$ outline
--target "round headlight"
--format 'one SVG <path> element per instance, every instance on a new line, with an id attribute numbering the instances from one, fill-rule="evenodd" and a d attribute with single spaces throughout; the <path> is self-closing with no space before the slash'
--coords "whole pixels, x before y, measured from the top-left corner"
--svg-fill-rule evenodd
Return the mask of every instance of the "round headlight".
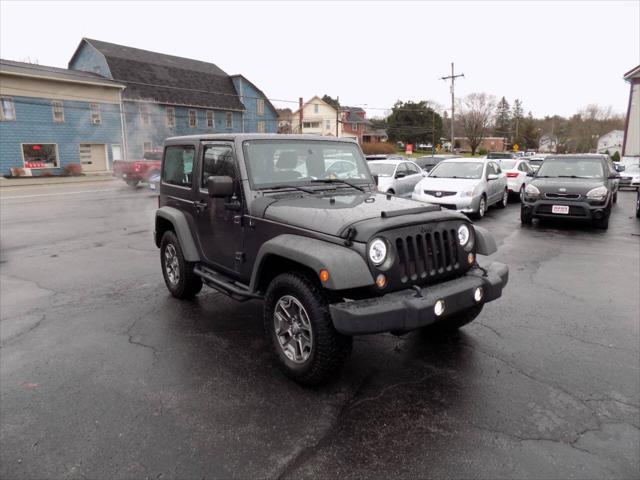
<path id="1" fill-rule="evenodd" d="M 385 241 L 380 238 L 376 238 L 370 243 L 368 252 L 370 260 L 376 265 L 382 264 L 385 260 L 387 256 L 387 246 Z"/>
<path id="2" fill-rule="evenodd" d="M 463 224 L 459 227 L 458 232 L 458 238 L 460 246 L 464 246 L 469 242 L 470 236 L 470 232 L 468 226 Z"/>

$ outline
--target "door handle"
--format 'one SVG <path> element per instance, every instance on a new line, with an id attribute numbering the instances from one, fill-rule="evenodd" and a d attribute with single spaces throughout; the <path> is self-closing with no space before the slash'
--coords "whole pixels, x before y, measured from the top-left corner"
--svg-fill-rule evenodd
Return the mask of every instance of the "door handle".
<path id="1" fill-rule="evenodd" d="M 208 207 L 208 203 L 199 201 L 195 201 L 194 204 L 195 207 L 197 212 L 199 213 L 205 211 Z"/>

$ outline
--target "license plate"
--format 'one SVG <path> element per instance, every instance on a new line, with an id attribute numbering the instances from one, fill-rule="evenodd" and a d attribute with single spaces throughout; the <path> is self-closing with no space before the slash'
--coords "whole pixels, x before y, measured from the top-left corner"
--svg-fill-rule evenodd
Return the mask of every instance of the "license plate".
<path id="1" fill-rule="evenodd" d="M 569 206 L 553 205 L 552 208 L 552 213 L 555 214 L 569 214 Z"/>

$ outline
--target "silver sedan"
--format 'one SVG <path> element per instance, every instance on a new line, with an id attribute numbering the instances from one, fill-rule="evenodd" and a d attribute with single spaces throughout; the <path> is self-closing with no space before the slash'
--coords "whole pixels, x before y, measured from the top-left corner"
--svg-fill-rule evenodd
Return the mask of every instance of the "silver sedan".
<path id="1" fill-rule="evenodd" d="M 485 159 L 460 158 L 443 161 L 436 166 L 428 175 L 415 186 L 412 196 L 414 200 L 438 204 L 445 208 L 456 210 L 473 216 L 481 219 L 490 205 L 496 205 L 500 208 L 506 207 L 508 199 L 508 191 L 507 180 L 496 161 Z"/>
<path id="2" fill-rule="evenodd" d="M 377 178 L 378 190 L 382 192 L 389 193 L 400 196 L 410 198 L 416 184 L 424 178 L 426 174 L 418 165 L 413 162 L 404 160 L 374 160 L 367 163 L 373 176 Z"/>

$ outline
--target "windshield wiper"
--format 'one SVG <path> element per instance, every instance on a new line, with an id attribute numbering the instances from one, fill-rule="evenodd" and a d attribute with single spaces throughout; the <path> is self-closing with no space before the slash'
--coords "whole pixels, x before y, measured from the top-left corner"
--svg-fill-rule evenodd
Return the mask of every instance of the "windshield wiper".
<path id="1" fill-rule="evenodd" d="M 591 178 L 593 177 L 588 177 L 572 175 L 559 175 L 558 178 L 580 178 L 584 179 L 587 178 Z"/>
<path id="2" fill-rule="evenodd" d="M 365 192 L 365 189 L 360 186 L 342 179 L 314 179 L 310 181 L 313 183 L 340 183 L 345 184 L 362 192 Z"/>
<path id="3" fill-rule="evenodd" d="M 541 175 L 536 175 L 535 178 L 558 178 L 557 176 Z"/>
<path id="4" fill-rule="evenodd" d="M 300 191 L 313 194 L 317 192 L 317 190 L 306 188 L 300 186 L 292 185 L 280 185 L 276 186 L 270 187 L 263 189 L 266 190 L 272 190 L 293 189 L 298 190 Z"/>

